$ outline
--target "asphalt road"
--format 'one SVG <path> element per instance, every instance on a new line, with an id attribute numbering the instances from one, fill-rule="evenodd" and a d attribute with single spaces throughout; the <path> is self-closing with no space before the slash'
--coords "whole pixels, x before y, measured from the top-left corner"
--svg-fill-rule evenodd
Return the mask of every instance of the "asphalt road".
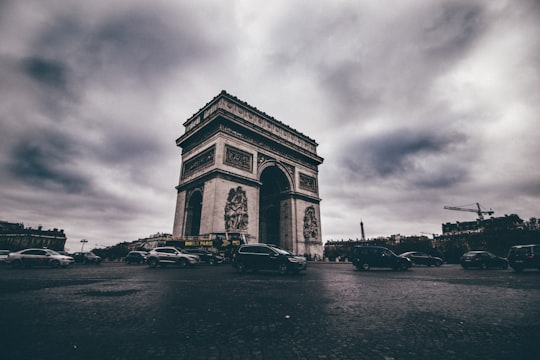
<path id="1" fill-rule="evenodd" d="M 237 274 L 229 264 L 213 267 L 204 265 L 191 269 L 155 269 L 118 263 L 106 263 L 99 265 L 74 265 L 67 269 L 22 269 L 0 268 L 0 358 L 5 359 L 383 359 L 538 359 L 540 354 L 540 270 L 529 270 L 519 274 L 509 270 L 464 270 L 456 265 L 444 265 L 439 268 L 415 267 L 403 273 L 384 269 L 360 272 L 350 264 L 310 263 L 306 274 L 285 276 L 272 273 Z"/>

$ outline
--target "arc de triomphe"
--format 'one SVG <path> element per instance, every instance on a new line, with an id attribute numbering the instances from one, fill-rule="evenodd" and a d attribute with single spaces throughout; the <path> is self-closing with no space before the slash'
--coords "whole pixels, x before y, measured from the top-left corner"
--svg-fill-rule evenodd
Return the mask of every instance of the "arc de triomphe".
<path id="1" fill-rule="evenodd" d="M 175 141 L 182 150 L 182 163 L 179 183 L 177 187 L 177 202 L 172 238 L 179 239 L 208 235 L 213 233 L 238 232 L 243 233 L 249 243 L 272 243 L 298 254 L 322 257 L 322 241 L 320 217 L 320 202 L 318 184 L 318 167 L 324 160 L 316 154 L 317 143 L 312 139 L 242 101 L 223 91 L 184 123 L 185 133 Z"/>

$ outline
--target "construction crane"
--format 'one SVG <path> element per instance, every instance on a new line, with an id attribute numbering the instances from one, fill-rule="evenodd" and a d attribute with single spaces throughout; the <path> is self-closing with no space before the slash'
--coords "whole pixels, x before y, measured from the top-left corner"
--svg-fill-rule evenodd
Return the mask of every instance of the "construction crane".
<path id="1" fill-rule="evenodd" d="M 444 206 L 444 209 L 450 210 L 465 211 L 474 212 L 478 214 L 478 218 L 479 220 L 483 220 L 484 218 L 483 214 L 491 215 L 495 213 L 491 209 L 489 210 L 482 210 L 482 209 L 479 203 L 476 203 L 477 209 L 466 208 L 462 207 L 452 206 Z"/>

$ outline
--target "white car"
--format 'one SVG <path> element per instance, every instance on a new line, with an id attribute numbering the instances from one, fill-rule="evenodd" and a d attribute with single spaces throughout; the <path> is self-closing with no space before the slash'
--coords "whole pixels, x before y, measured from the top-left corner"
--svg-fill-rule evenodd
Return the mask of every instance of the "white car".
<path id="1" fill-rule="evenodd" d="M 48 266 L 54 268 L 62 267 L 64 268 L 73 263 L 74 259 L 72 257 L 59 254 L 55 251 L 48 249 L 31 248 L 15 252 L 13 252 L 8 255 L 7 262 L 14 268 L 38 266 Z"/>
<path id="2" fill-rule="evenodd" d="M 196 265 L 200 260 L 199 256 L 185 253 L 181 250 L 174 247 L 159 247 L 154 249 L 149 252 L 146 261 L 149 267 L 154 268 L 159 265 L 163 267 L 170 265 L 176 265 L 183 268 Z"/>

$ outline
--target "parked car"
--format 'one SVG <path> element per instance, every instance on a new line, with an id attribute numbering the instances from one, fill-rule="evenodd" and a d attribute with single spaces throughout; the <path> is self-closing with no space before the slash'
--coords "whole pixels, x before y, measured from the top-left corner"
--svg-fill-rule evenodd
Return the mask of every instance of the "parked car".
<path id="1" fill-rule="evenodd" d="M 287 273 L 298 273 L 307 270 L 307 258 L 295 255 L 285 250 L 273 245 L 259 243 L 257 244 L 246 244 L 239 246 L 237 250 L 233 253 L 233 265 L 239 273 L 243 273 L 248 270 L 256 271 L 261 270 L 275 270 L 283 275 Z"/>
<path id="2" fill-rule="evenodd" d="M 196 255 L 187 254 L 183 252 L 179 249 L 174 247 L 157 247 L 149 252 L 147 258 L 147 263 L 149 267 L 154 268 L 158 266 L 165 267 L 169 265 L 176 265 L 183 268 L 196 265 L 199 261 L 199 257 Z"/>
<path id="3" fill-rule="evenodd" d="M 132 251 L 128 253 L 124 259 L 125 264 L 142 264 L 146 263 L 148 252 L 144 251 Z"/>
<path id="4" fill-rule="evenodd" d="M 402 257 L 398 256 L 390 250 L 384 247 L 378 246 L 371 246 L 361 245 L 353 247 L 352 258 L 352 264 L 359 270 L 369 270 L 374 267 L 379 268 L 391 268 L 394 270 L 408 270 L 412 265 L 411 260 L 406 257 Z"/>
<path id="5" fill-rule="evenodd" d="M 53 268 L 63 267 L 64 268 L 75 262 L 72 257 L 59 254 L 55 251 L 48 249 L 30 248 L 19 251 L 10 253 L 8 256 L 7 261 L 12 267 L 16 268 L 38 266 L 49 266 Z"/>
<path id="6" fill-rule="evenodd" d="M 516 272 L 520 272 L 524 269 L 531 268 L 536 268 L 540 270 L 540 244 L 532 244 L 528 245 L 518 245 L 511 247 L 507 256 L 509 264 Z"/>
<path id="7" fill-rule="evenodd" d="M 76 263 L 87 264 L 100 264 L 102 260 L 102 258 L 96 255 L 92 252 L 76 252 L 71 255 Z"/>
<path id="8" fill-rule="evenodd" d="M 413 265 L 417 265 L 436 266 L 438 267 L 442 265 L 444 261 L 440 258 L 421 252 L 406 252 L 399 255 L 399 256 L 404 257 L 410 259 Z"/>
<path id="9" fill-rule="evenodd" d="M 486 269 L 491 268 L 495 268 L 508 269 L 508 263 L 506 259 L 495 255 L 493 253 L 486 251 L 469 251 L 462 255 L 460 259 L 461 266 L 465 269 L 474 268 Z"/>
<path id="10" fill-rule="evenodd" d="M 221 256 L 210 251 L 202 249 L 184 249 L 183 251 L 188 254 L 198 255 L 201 261 L 202 262 L 206 262 L 206 263 L 211 265 L 215 265 L 223 263 L 225 259 Z"/>
<path id="11" fill-rule="evenodd" d="M 0 250 L 0 265 L 8 264 L 7 263 L 7 259 L 10 252 L 8 251 L 10 250 Z"/>

